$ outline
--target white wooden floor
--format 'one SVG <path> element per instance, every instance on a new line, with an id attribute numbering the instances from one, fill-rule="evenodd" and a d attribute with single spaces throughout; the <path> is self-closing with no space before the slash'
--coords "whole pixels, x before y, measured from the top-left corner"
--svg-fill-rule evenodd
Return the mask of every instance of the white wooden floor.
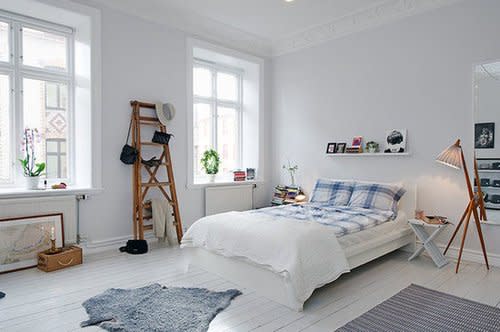
<path id="1" fill-rule="evenodd" d="M 250 290 L 239 288 L 244 294 L 235 299 L 230 306 L 212 321 L 209 331 L 331 331 L 351 320 L 413 283 L 492 305 L 498 307 L 500 300 L 500 269 L 494 268 L 488 273 L 483 265 L 472 263 L 464 263 L 458 276 L 453 272 L 454 264 L 449 264 L 439 271 L 428 257 L 422 257 L 407 263 L 408 252 L 395 252 L 359 268 L 336 281 L 316 291 L 306 304 L 304 312 L 298 313 L 257 295 Z M 181 270 L 182 250 L 178 249 L 163 248 L 153 250 L 146 255 L 136 256 L 111 252 L 88 257 L 83 265 L 56 272 L 46 273 L 33 269 L 0 275 L 0 290 L 7 292 L 7 297 L 0 301 L 0 331 L 69 331 L 80 330 L 78 323 L 88 318 L 81 304 L 84 300 L 109 288 L 127 288 L 138 287 L 157 282 L 169 286 L 191 286 L 220 290 L 238 287 L 219 277 L 197 269 L 186 274 Z M 99 331 L 99 328 L 89 327 L 82 331 Z"/>

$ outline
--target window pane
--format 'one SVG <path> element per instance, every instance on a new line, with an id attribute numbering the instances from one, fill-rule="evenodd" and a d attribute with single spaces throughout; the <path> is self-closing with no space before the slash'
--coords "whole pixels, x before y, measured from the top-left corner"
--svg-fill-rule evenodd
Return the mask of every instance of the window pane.
<path id="1" fill-rule="evenodd" d="M 218 123 L 217 142 L 218 146 L 217 149 L 221 157 L 222 165 L 222 171 L 225 173 L 233 171 L 239 167 L 239 157 L 238 130 L 239 132 L 238 123 L 238 112 L 232 108 L 218 107 L 218 117 L 217 119 Z"/>
<path id="2" fill-rule="evenodd" d="M 212 110 L 210 104 L 196 103 L 194 106 L 194 115 L 193 117 L 194 121 L 193 125 L 194 165 L 195 174 L 200 175 L 205 174 L 201 167 L 200 161 L 202 157 L 204 152 L 212 147 L 213 131 L 212 118 L 213 120 Z"/>
<path id="3" fill-rule="evenodd" d="M 0 61 L 4 61 L 7 62 L 10 60 L 9 41 L 9 24 L 8 24 L 4 22 L 0 22 Z"/>
<path id="4" fill-rule="evenodd" d="M 58 178 L 58 156 L 56 155 L 49 155 L 48 154 L 46 164 L 47 162 L 46 169 L 47 178 Z"/>
<path id="5" fill-rule="evenodd" d="M 10 122 L 10 86 L 9 77 L 6 75 L 0 75 L 0 183 L 10 182 L 11 178 L 11 164 L 10 166 L 11 157 Z"/>
<path id="6" fill-rule="evenodd" d="M 23 27 L 22 39 L 23 59 L 23 64 L 46 69 L 57 70 L 67 70 L 67 47 L 68 43 L 67 38 L 61 35 L 50 33 L 29 28 Z"/>
<path id="7" fill-rule="evenodd" d="M 204 97 L 212 97 L 212 74 L 210 70 L 205 68 L 195 67 L 193 70 L 193 87 L 194 95 Z"/>
<path id="8" fill-rule="evenodd" d="M 238 80 L 237 76 L 229 74 L 223 73 L 217 73 L 217 98 L 227 100 L 234 101 L 238 101 Z"/>
<path id="9" fill-rule="evenodd" d="M 47 174 L 49 179 L 55 175 L 58 170 L 54 164 L 53 158 L 54 154 L 53 152 L 54 144 L 59 144 L 66 141 L 68 133 L 67 112 L 67 105 L 58 105 L 58 109 L 51 109 L 46 107 L 46 102 L 50 88 L 49 87 L 55 85 L 61 91 L 68 89 L 67 85 L 60 83 L 54 83 L 31 79 L 23 79 L 23 124 L 24 128 L 37 128 L 41 136 L 41 141 L 36 147 L 36 154 L 37 162 L 49 162 L 46 152 L 50 152 L 51 156 L 50 160 L 51 164 L 51 172 Z M 55 158 L 61 158 L 55 151 Z"/>
<path id="10" fill-rule="evenodd" d="M 58 143 L 57 141 L 53 141 L 47 140 L 46 143 L 46 149 L 47 153 L 54 153 L 52 154 L 58 153 Z"/>
<path id="11" fill-rule="evenodd" d="M 52 108 L 58 108 L 59 104 L 58 91 L 58 85 L 54 83 L 47 83 L 46 86 L 47 91 L 46 92 L 46 106 Z"/>

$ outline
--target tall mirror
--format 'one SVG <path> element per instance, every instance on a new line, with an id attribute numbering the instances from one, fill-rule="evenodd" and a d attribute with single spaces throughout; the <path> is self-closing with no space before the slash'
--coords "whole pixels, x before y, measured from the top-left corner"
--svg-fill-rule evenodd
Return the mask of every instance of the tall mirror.
<path id="1" fill-rule="evenodd" d="M 474 75 L 475 79 L 474 86 L 475 93 L 474 118 L 474 143 L 480 186 L 483 193 L 488 220 L 500 223 L 500 143 L 496 136 L 496 127 L 500 125 L 500 61 L 482 64 L 476 66 Z"/>

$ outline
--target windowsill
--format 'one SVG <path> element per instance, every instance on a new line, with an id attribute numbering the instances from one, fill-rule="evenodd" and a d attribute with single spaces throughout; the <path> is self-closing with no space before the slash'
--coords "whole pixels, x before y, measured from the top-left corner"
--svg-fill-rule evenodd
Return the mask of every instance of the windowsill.
<path id="1" fill-rule="evenodd" d="M 72 195 L 95 194 L 99 194 L 104 190 L 101 188 L 87 188 L 69 187 L 66 189 L 48 189 L 32 190 L 21 188 L 4 188 L 0 189 L 0 199 L 18 198 L 41 197 L 48 197 L 59 196 Z"/>
<path id="2" fill-rule="evenodd" d="M 191 183 L 187 185 L 188 190 L 189 189 L 197 189 L 209 187 L 226 186 L 232 186 L 245 185 L 254 184 L 255 185 L 264 183 L 264 181 L 260 179 L 241 181 L 233 181 L 225 179 L 216 180 L 213 182 L 201 182 Z"/>

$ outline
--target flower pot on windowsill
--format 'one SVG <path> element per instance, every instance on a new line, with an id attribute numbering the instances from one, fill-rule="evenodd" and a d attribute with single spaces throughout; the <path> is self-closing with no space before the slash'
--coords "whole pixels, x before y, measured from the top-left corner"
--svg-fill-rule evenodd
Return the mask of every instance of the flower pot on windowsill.
<path id="1" fill-rule="evenodd" d="M 40 176 L 27 176 L 26 179 L 26 188 L 29 190 L 37 190 L 39 187 Z"/>
<path id="2" fill-rule="evenodd" d="M 216 174 L 208 174 L 209 181 L 210 183 L 214 183 L 215 182 Z"/>

